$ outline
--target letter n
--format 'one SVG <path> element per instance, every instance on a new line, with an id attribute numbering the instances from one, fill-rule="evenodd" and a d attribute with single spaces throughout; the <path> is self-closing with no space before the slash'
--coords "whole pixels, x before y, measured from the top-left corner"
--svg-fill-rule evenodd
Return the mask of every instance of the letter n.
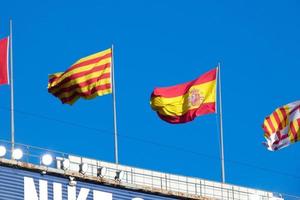
<path id="1" fill-rule="evenodd" d="M 33 178 L 25 177 L 24 178 L 24 200 L 48 200 L 48 192 L 47 181 L 41 180 L 39 180 L 39 193 L 40 199 L 38 196 L 35 186 Z"/>

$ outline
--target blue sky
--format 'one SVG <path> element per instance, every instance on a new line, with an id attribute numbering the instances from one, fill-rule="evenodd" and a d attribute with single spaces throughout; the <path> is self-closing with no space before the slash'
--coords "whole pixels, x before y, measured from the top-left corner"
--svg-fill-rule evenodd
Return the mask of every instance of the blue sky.
<path id="1" fill-rule="evenodd" d="M 143 0 L 135 1 L 21 1 L 12 0 L 2 2 L 0 9 L 0 38 L 9 35 L 9 19 L 12 18 L 14 27 L 13 38 L 15 101 L 15 125 L 17 142 L 42 147 L 106 161 L 114 162 L 112 95 L 103 96 L 90 101 L 80 100 L 73 106 L 63 105 L 55 98 L 47 92 L 47 80 L 48 74 L 65 70 L 73 63 L 80 58 L 105 49 L 114 44 L 118 133 L 119 131 L 119 160 L 121 164 L 171 173 L 220 181 L 219 138 L 217 116 L 213 114 L 199 117 L 190 123 L 177 125 L 169 124 L 161 120 L 151 109 L 149 103 L 150 95 L 154 87 L 174 85 L 192 80 L 221 63 L 222 71 L 223 115 L 226 183 L 300 196 L 299 156 L 300 144 L 295 144 L 276 152 L 269 152 L 261 144 L 264 140 L 261 125 L 265 117 L 278 107 L 299 99 L 298 90 L 298 75 L 300 71 L 299 49 L 300 39 L 300 4 L 297 0 L 279 1 L 182 1 L 147 1 Z M 10 140 L 9 108 L 10 102 L 9 86 L 0 86 L 0 121 L 1 139 Z"/>

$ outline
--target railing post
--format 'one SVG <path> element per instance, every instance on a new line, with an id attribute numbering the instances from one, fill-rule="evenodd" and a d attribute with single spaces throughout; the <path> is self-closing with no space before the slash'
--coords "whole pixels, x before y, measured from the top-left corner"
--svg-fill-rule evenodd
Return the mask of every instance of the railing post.
<path id="1" fill-rule="evenodd" d="M 30 152 L 29 148 L 31 147 L 27 146 L 26 145 L 26 149 L 27 153 L 26 152 L 27 156 L 26 154 L 27 162 L 29 163 Z M 39 163 L 40 165 L 40 160 Z"/>
<path id="2" fill-rule="evenodd" d="M 167 174 L 165 174 L 165 185 L 166 189 L 165 187 L 166 191 L 168 189 L 167 186 Z"/>

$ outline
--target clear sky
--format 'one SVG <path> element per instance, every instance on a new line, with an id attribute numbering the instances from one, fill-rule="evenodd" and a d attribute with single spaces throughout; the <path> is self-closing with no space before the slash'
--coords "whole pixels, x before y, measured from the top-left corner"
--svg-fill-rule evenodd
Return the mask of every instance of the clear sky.
<path id="1" fill-rule="evenodd" d="M 219 139 L 217 115 L 213 114 L 200 117 L 187 124 L 173 125 L 162 121 L 151 109 L 149 103 L 150 95 L 155 87 L 172 85 L 192 80 L 221 63 L 222 71 L 223 115 L 226 183 L 300 196 L 300 142 L 276 152 L 270 152 L 263 147 L 263 132 L 261 128 L 264 118 L 280 106 L 298 100 L 300 64 L 299 48 L 300 40 L 300 2 L 295 0 L 279 1 L 204 1 L 190 0 L 186 1 L 168 0 L 104 1 L 100 0 L 88 1 L 32 1 L 4 0 L 0 7 L 0 38 L 9 35 L 9 19 L 13 18 L 13 47 L 14 65 L 16 142 L 42 147 L 106 161 L 114 162 L 112 95 L 102 96 L 90 101 L 80 100 L 72 106 L 62 105 L 60 101 L 47 92 L 48 74 L 63 71 L 80 58 L 108 48 L 114 43 L 117 116 L 119 139 L 119 160 L 121 164 L 159 171 L 220 181 Z M 8 86 L 0 86 L 0 121 L 1 139 L 10 140 L 10 95 Z"/>

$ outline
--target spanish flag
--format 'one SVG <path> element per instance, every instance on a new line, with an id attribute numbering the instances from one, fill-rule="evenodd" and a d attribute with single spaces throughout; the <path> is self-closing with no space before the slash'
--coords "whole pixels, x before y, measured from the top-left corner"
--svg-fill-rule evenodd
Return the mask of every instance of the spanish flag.
<path id="1" fill-rule="evenodd" d="M 202 115 L 216 112 L 216 80 L 217 68 L 202 75 L 196 79 L 192 81 L 186 83 L 173 86 L 169 87 L 159 88 L 155 88 L 152 94 L 150 103 L 153 110 L 157 112 L 158 116 L 163 120 L 167 122 L 175 124 L 180 123 L 185 123 L 193 120 L 198 116 Z"/>
<path id="2" fill-rule="evenodd" d="M 275 111 L 265 118 L 264 122 L 262 127 L 264 131 L 264 136 L 266 140 L 263 144 L 271 151 L 275 151 L 281 149 L 290 145 L 291 144 L 296 142 L 300 140 L 300 101 L 296 101 L 283 106 L 276 109 Z"/>
<path id="3" fill-rule="evenodd" d="M 111 68 L 112 48 L 105 50 L 86 57 L 82 58 L 74 63 L 71 67 L 64 72 L 57 73 L 49 75 L 48 88 L 48 92 L 60 99 L 63 104 L 72 104 L 81 97 L 85 99 L 91 99 L 97 96 L 101 96 L 112 92 L 111 85 Z"/>

